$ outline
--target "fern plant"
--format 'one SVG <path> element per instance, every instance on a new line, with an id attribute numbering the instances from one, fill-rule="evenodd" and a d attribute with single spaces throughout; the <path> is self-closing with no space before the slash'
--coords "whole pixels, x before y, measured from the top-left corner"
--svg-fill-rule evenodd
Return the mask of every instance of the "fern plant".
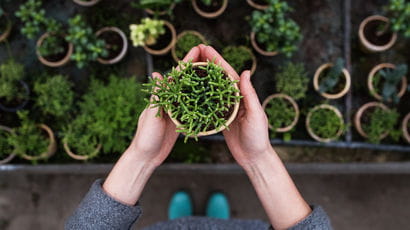
<path id="1" fill-rule="evenodd" d="M 281 67 L 279 72 L 275 75 L 276 87 L 276 91 L 290 96 L 294 99 L 298 100 L 305 97 L 308 87 L 309 77 L 308 79 L 307 73 L 303 64 L 301 63 L 295 64 L 290 62 L 285 65 Z"/>
<path id="2" fill-rule="evenodd" d="M 397 135 L 394 135 L 395 131 L 395 127 L 398 121 L 399 113 L 395 110 L 385 110 L 380 108 L 376 108 L 368 117 L 368 122 L 363 125 L 363 130 L 367 135 L 367 139 L 371 142 L 376 144 L 380 142 L 380 138 L 384 133 L 388 132 L 393 135 L 394 138 L 397 142 L 398 138 Z"/>
<path id="3" fill-rule="evenodd" d="M 389 68 L 380 70 L 375 75 L 373 79 L 373 84 L 376 91 L 376 93 L 380 93 L 379 90 L 381 90 L 381 94 L 383 98 L 383 100 L 389 102 L 389 101 L 393 101 L 395 103 L 399 103 L 398 90 L 397 86 L 401 84 L 402 78 L 406 76 L 407 72 L 407 65 L 403 64 L 400 65 L 396 66 L 396 68 L 392 69 Z M 382 82 L 382 85 L 379 89 L 379 87 Z"/>
<path id="4" fill-rule="evenodd" d="M 137 47 L 140 46 L 148 45 L 148 46 L 156 44 L 157 40 L 157 38 L 161 35 L 165 34 L 165 28 L 164 21 L 162 20 L 153 19 L 149 18 L 143 18 L 140 24 L 131 24 L 130 27 L 131 32 L 130 34 L 130 38 L 133 42 L 133 46 Z"/>
<path id="5" fill-rule="evenodd" d="M 342 58 L 338 58 L 333 66 L 326 72 L 322 76 L 318 77 L 320 78 L 319 90 L 321 93 L 328 92 L 333 92 L 340 81 L 343 73 L 344 64 L 344 60 Z"/>

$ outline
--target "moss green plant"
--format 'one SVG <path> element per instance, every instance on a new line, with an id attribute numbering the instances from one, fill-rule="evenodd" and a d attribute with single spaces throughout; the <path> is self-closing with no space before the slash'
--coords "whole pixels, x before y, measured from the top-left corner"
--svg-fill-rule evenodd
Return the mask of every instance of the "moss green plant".
<path id="1" fill-rule="evenodd" d="M 287 126 L 291 125 L 296 116 L 296 112 L 291 103 L 285 99 L 283 98 L 272 98 L 274 99 L 270 100 L 265 109 L 265 111 L 267 115 L 269 124 L 271 125 L 273 130 L 280 128 L 289 127 Z"/>
<path id="2" fill-rule="evenodd" d="M 222 55 L 227 62 L 234 68 L 234 70 L 240 74 L 247 67 L 246 64 L 253 61 L 253 57 L 251 51 L 247 47 L 243 46 L 228 46 L 223 49 L 222 54 Z"/>
<path id="3" fill-rule="evenodd" d="M 137 47 L 139 46 L 152 45 L 156 44 L 157 40 L 157 38 L 161 35 L 165 34 L 165 28 L 164 21 L 162 20 L 153 19 L 149 18 L 143 18 L 140 24 L 131 24 L 130 27 L 131 32 L 130 35 L 130 39 L 132 40 L 133 46 Z"/>
<path id="4" fill-rule="evenodd" d="M 14 100 L 23 100 L 27 98 L 26 92 L 21 90 L 21 86 L 19 81 L 23 80 L 25 73 L 23 65 L 19 63 L 12 59 L 7 60 L 7 61 L 0 65 L 0 98 L 3 98 L 7 102 L 11 102 Z"/>
<path id="5" fill-rule="evenodd" d="M 397 124 L 399 116 L 398 112 L 395 110 L 384 110 L 380 108 L 375 108 L 368 117 L 368 121 L 363 124 L 363 131 L 368 135 L 367 139 L 371 142 L 376 144 L 380 142 L 380 138 L 384 133 L 388 132 L 392 132 L 394 137 L 395 132 L 394 132 L 396 124 Z M 397 138 L 392 138 L 397 140 L 399 138 L 395 137 Z"/>
<path id="6" fill-rule="evenodd" d="M 294 99 L 297 100 L 304 98 L 306 94 L 308 87 L 309 79 L 307 75 L 307 71 L 302 63 L 295 64 L 290 62 L 280 68 L 280 71 L 275 75 L 276 87 L 276 92 L 281 93 L 288 95 Z"/>
<path id="7" fill-rule="evenodd" d="M 340 129 L 344 129 L 344 124 L 334 111 L 331 110 L 326 108 L 321 108 L 314 111 L 311 116 L 309 125 L 314 133 L 318 136 L 325 139 L 329 138 L 333 138 L 336 136 Z"/>
<path id="8" fill-rule="evenodd" d="M 201 38 L 196 35 L 188 32 L 186 33 L 178 39 L 175 45 L 175 53 L 177 58 L 181 60 L 184 58 L 184 57 L 193 47 L 198 45 L 202 43 L 202 42 Z"/>

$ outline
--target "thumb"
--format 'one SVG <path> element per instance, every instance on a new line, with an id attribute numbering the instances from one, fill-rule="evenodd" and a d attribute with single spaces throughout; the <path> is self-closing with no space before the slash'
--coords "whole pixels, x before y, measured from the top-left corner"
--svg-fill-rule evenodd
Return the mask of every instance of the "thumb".
<path id="1" fill-rule="evenodd" d="M 240 77 L 240 90 L 243 97 L 243 100 L 246 111 L 256 111 L 262 109 L 262 108 L 255 90 L 250 80 L 251 75 L 249 70 L 245 70 L 247 71 L 243 71 Z"/>

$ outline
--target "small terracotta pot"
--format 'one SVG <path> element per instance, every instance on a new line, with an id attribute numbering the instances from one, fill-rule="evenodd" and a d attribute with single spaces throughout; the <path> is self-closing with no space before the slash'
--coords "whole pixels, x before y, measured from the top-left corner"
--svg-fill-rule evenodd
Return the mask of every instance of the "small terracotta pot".
<path id="1" fill-rule="evenodd" d="M 0 165 L 5 164 L 9 162 L 15 158 L 16 154 L 14 149 L 6 158 L 2 159 L 0 159 Z M 0 130 L 11 133 L 13 133 L 13 130 L 11 128 L 4 126 L 0 125 Z"/>
<path id="2" fill-rule="evenodd" d="M 25 154 L 25 153 L 21 155 L 21 157 L 27 160 L 34 161 L 38 160 L 47 159 L 53 155 L 56 151 L 57 147 L 55 137 L 53 132 L 51 129 L 51 128 L 44 124 L 40 124 L 37 126 L 47 132 L 48 136 L 50 142 L 46 152 L 44 152 L 37 156 L 32 156 Z"/>
<path id="3" fill-rule="evenodd" d="M 177 43 L 179 39 L 187 34 L 191 34 L 198 37 L 202 42 L 202 44 L 206 44 L 207 42 L 204 36 L 200 33 L 196 31 L 190 30 L 186 30 L 181 33 L 177 35 L 176 42 L 175 44 Z M 178 63 L 180 60 L 176 55 L 176 45 L 175 45 L 174 45 L 171 50 L 172 58 L 173 56 L 174 61 Z"/>
<path id="4" fill-rule="evenodd" d="M 73 45 L 70 43 L 68 43 L 68 48 L 67 53 L 64 57 L 64 58 L 58 61 L 54 62 L 46 60 L 44 57 L 42 57 L 37 47 L 36 52 L 37 56 L 41 63 L 42 63 L 47 66 L 52 67 L 60 67 L 68 63 L 73 52 Z M 41 46 L 44 40 L 45 39 L 49 36 L 51 36 L 50 33 L 46 32 L 38 39 L 36 46 L 39 47 Z"/>
<path id="5" fill-rule="evenodd" d="M 95 150 L 91 154 L 85 155 L 79 155 L 72 152 L 68 144 L 66 139 L 64 139 L 63 142 L 64 149 L 67 154 L 72 158 L 76 160 L 82 160 L 84 161 L 92 158 L 96 156 L 100 151 L 102 147 L 102 145 L 100 144 L 98 144 Z"/>
<path id="6" fill-rule="evenodd" d="M 108 65 L 117 63 L 122 60 L 125 56 L 127 52 L 128 48 L 128 40 L 124 32 L 120 29 L 116 27 L 104 27 L 96 32 L 96 35 L 97 37 L 102 34 L 106 32 L 112 32 L 116 33 L 121 37 L 123 44 L 123 46 L 120 53 L 115 57 L 111 59 L 98 58 L 97 60 L 102 64 L 104 64 Z"/>
<path id="7" fill-rule="evenodd" d="M 197 3 L 198 0 L 191 0 L 192 5 L 195 11 L 201 16 L 205 18 L 215 18 L 221 15 L 226 9 L 228 4 L 228 0 L 220 0 L 223 1 L 222 4 L 221 8 L 214 12 L 207 12 L 200 9 Z"/>
<path id="8" fill-rule="evenodd" d="M 5 19 L 7 22 L 7 26 L 5 30 L 4 31 L 0 31 L 1 32 L 0 37 L 0 42 L 2 42 L 6 40 L 10 34 L 12 28 L 12 24 L 8 17 L 6 16 L 8 15 L 4 15 L 0 20 Z"/>
<path id="9" fill-rule="evenodd" d="M 251 42 L 252 45 L 255 50 L 260 54 L 266 56 L 274 56 L 278 54 L 278 52 L 276 51 L 266 51 L 260 48 L 256 40 L 256 36 L 255 32 L 251 32 L 250 36 Z"/>
<path id="10" fill-rule="evenodd" d="M 259 4 L 255 2 L 252 0 L 247 0 L 247 3 L 252 7 L 259 10 L 264 10 L 268 8 L 269 6 L 268 4 L 264 5 Z"/>
<path id="11" fill-rule="evenodd" d="M 402 125 L 402 130 L 404 139 L 409 143 L 410 143 L 410 135 L 408 127 L 408 125 L 410 121 L 410 113 L 408 113 L 403 120 Z"/>
<path id="12" fill-rule="evenodd" d="M 238 113 L 240 104 L 240 101 L 238 101 L 234 106 L 233 112 L 232 113 L 226 123 L 226 126 L 218 127 L 218 132 L 216 128 L 215 129 L 203 132 L 201 132 L 197 135 L 198 137 L 203 136 L 205 136 L 215 134 L 219 132 L 221 132 L 226 129 L 226 127 L 230 125 L 235 119 Z M 182 125 L 177 119 L 173 118 L 172 117 L 172 112 L 170 111 L 167 112 L 171 119 L 177 127 L 181 125 Z M 206 66 L 207 64 L 207 62 L 196 62 L 192 64 L 194 66 L 192 67 L 201 66 Z M 226 73 L 225 74 L 233 81 L 235 80 L 232 76 Z M 239 90 L 237 83 L 236 84 L 235 82 L 234 87 Z M 240 93 L 238 92 L 234 95 L 236 96 L 240 96 Z"/>
<path id="13" fill-rule="evenodd" d="M 169 12 L 166 11 L 156 12 L 151 9 L 145 9 L 145 12 L 151 15 L 156 15 L 160 16 L 165 15 Z M 176 4 L 174 3 L 173 2 L 170 6 L 170 10 L 173 10 L 175 8 Z"/>
<path id="14" fill-rule="evenodd" d="M 359 39 L 361 45 L 365 50 L 365 51 L 373 53 L 376 52 L 382 52 L 387 50 L 391 48 L 395 43 L 397 39 L 397 33 L 392 33 L 392 36 L 390 40 L 387 44 L 381 46 L 379 45 L 372 44 L 365 36 L 364 30 L 366 26 L 369 22 L 376 21 L 380 21 L 384 22 L 389 23 L 389 19 L 383 16 L 379 15 L 374 15 L 368 17 L 361 22 L 358 33 Z"/>
<path id="15" fill-rule="evenodd" d="M 362 127 L 362 124 L 361 119 L 366 110 L 373 107 L 378 107 L 384 110 L 388 110 L 388 107 L 381 103 L 377 102 L 370 102 L 363 105 L 362 105 L 356 113 L 354 119 L 354 124 L 356 128 L 356 129 L 361 136 L 365 138 L 368 138 L 368 136 L 364 131 Z M 379 140 L 383 139 L 388 136 L 389 132 L 385 132 L 385 133 L 381 135 Z"/>
<path id="16" fill-rule="evenodd" d="M 142 47 L 146 50 L 145 51 L 153 55 L 163 55 L 169 52 L 174 45 L 175 45 L 176 41 L 176 32 L 174 26 L 169 22 L 164 20 L 164 25 L 170 29 L 172 35 L 172 39 L 168 45 L 168 46 L 160 50 L 155 50 L 145 45 L 145 46 Z"/>
<path id="17" fill-rule="evenodd" d="M 295 111 L 295 116 L 292 122 L 289 126 L 275 129 L 274 130 L 270 123 L 269 125 L 268 123 L 269 129 L 270 129 L 276 132 L 281 133 L 290 131 L 297 123 L 300 115 L 300 111 L 298 106 L 294 99 L 291 97 L 285 94 L 275 94 L 268 96 L 264 101 L 262 105 L 262 106 L 265 111 L 266 107 L 270 101 L 277 98 L 281 98 L 287 100 L 291 104 Z"/>
<path id="18" fill-rule="evenodd" d="M 310 121 L 312 114 L 316 111 L 320 109 L 328 109 L 333 111 L 340 119 L 342 124 L 344 124 L 344 122 L 343 117 L 341 113 L 336 107 L 327 104 L 323 104 L 315 107 L 311 110 L 309 112 L 306 119 L 306 127 L 309 134 L 312 138 L 320 142 L 324 142 L 325 143 L 335 140 L 343 134 L 344 130 L 343 128 L 340 128 L 336 135 L 334 137 L 330 138 L 322 138 L 315 134 L 310 126 Z"/>
<path id="19" fill-rule="evenodd" d="M 23 109 L 27 104 L 29 100 L 30 90 L 28 84 L 23 81 L 19 81 L 20 83 L 23 87 L 26 92 L 26 100 L 25 100 L 19 105 L 15 107 L 8 107 L 0 103 L 0 110 L 2 111 L 9 112 L 13 112 L 13 113 L 18 111 L 19 110 Z"/>
<path id="20" fill-rule="evenodd" d="M 327 63 L 322 65 L 316 70 L 313 81 L 314 89 L 322 96 L 328 99 L 337 99 L 342 97 L 349 91 L 351 84 L 351 78 L 350 74 L 346 68 L 343 68 L 342 72 L 345 79 L 345 86 L 342 91 L 339 92 L 335 94 L 331 94 L 323 92 L 320 92 L 320 85 L 319 81 L 321 73 L 328 68 L 330 68 L 334 65 L 331 63 Z"/>
<path id="21" fill-rule="evenodd" d="M 83 6 L 88 7 L 92 6 L 98 3 L 101 0 L 88 0 L 90 1 L 82 0 L 72 0 L 77 4 Z"/>
<path id="22" fill-rule="evenodd" d="M 369 91 L 372 96 L 378 100 L 382 101 L 383 99 L 383 97 L 379 94 L 376 92 L 375 87 L 373 84 L 373 79 L 376 73 L 381 70 L 385 68 L 395 69 L 395 65 L 388 63 L 381 63 L 383 64 L 376 65 L 370 72 L 368 76 L 368 80 L 367 82 Z M 400 98 L 405 94 L 407 87 L 407 81 L 406 76 L 403 76 L 401 83 L 401 87 L 397 95 L 398 98 Z"/>

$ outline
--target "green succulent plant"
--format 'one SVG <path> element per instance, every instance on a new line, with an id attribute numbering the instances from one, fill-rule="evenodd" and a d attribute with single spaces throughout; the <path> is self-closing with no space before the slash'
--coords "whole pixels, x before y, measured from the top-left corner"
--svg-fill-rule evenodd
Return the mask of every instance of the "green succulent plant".
<path id="1" fill-rule="evenodd" d="M 329 93 L 334 91 L 336 86 L 340 83 L 341 77 L 343 73 L 344 65 L 344 61 L 342 58 L 338 58 L 333 66 L 328 70 L 324 70 L 319 78 L 320 83 L 319 84 L 319 91 L 322 93 Z"/>
<path id="2" fill-rule="evenodd" d="M 152 45 L 156 44 L 157 40 L 157 38 L 161 35 L 165 34 L 165 28 L 164 21 L 162 20 L 153 19 L 149 18 L 143 18 L 140 24 L 131 24 L 130 27 L 131 32 L 130 35 L 130 39 L 132 40 L 133 44 L 135 47 L 147 45 Z"/>
<path id="3" fill-rule="evenodd" d="M 401 34 L 406 38 L 410 38 L 410 2 L 406 0 L 390 0 L 388 5 L 385 7 L 389 16 L 390 21 L 392 30 Z"/>
<path id="4" fill-rule="evenodd" d="M 387 68 L 389 69 L 383 69 L 379 71 L 374 75 L 373 82 L 372 82 L 375 87 L 374 88 L 376 92 L 371 92 L 373 93 L 381 93 L 382 96 L 384 101 L 389 102 L 389 101 L 393 101 L 394 103 L 398 103 L 400 99 L 398 96 L 398 90 L 397 86 L 399 85 L 402 80 L 402 78 L 406 76 L 408 67 L 404 64 L 402 64 L 393 69 Z M 379 91 L 381 87 L 381 92 L 379 92 Z M 379 89 L 378 87 L 381 85 Z"/>
<path id="5" fill-rule="evenodd" d="M 313 132 L 314 133 L 318 136 L 325 139 L 329 138 L 333 138 L 336 136 L 340 129 L 344 129 L 344 123 L 334 111 L 326 108 L 322 108 L 315 110 L 312 114 L 310 118 L 310 122 L 309 124 Z"/>
<path id="6" fill-rule="evenodd" d="M 13 59 L 10 59 L 4 63 L 0 65 L 0 98 L 3 98 L 6 102 L 10 102 L 16 99 L 26 99 L 27 96 L 25 91 L 21 91 L 21 87 L 20 82 L 25 76 L 24 66 Z"/>
<path id="7" fill-rule="evenodd" d="M 244 46 L 228 46 L 223 49 L 222 54 L 222 55 L 227 62 L 233 67 L 236 72 L 241 73 L 247 67 L 246 64 L 253 61 L 253 55 L 251 50 Z"/>
<path id="8" fill-rule="evenodd" d="M 281 93 L 288 95 L 294 99 L 298 100 L 305 97 L 308 87 L 309 79 L 307 73 L 303 64 L 301 63 L 295 64 L 290 62 L 285 65 L 281 67 L 279 72 L 275 75 L 276 87 L 276 92 Z"/>
<path id="9" fill-rule="evenodd" d="M 194 34 L 189 32 L 186 33 L 178 39 L 175 45 L 175 54 L 178 59 L 182 60 L 187 53 L 194 47 L 204 42 L 201 39 L 201 38 Z"/>
<path id="10" fill-rule="evenodd" d="M 395 110 L 385 110 L 380 108 L 376 108 L 369 116 L 367 123 L 363 124 L 363 130 L 367 135 L 367 139 L 372 143 L 376 143 L 376 144 L 380 142 L 380 137 L 386 132 L 395 134 L 395 127 L 398 121 L 399 113 Z M 396 137 L 392 139 L 398 140 L 398 138 Z"/>

